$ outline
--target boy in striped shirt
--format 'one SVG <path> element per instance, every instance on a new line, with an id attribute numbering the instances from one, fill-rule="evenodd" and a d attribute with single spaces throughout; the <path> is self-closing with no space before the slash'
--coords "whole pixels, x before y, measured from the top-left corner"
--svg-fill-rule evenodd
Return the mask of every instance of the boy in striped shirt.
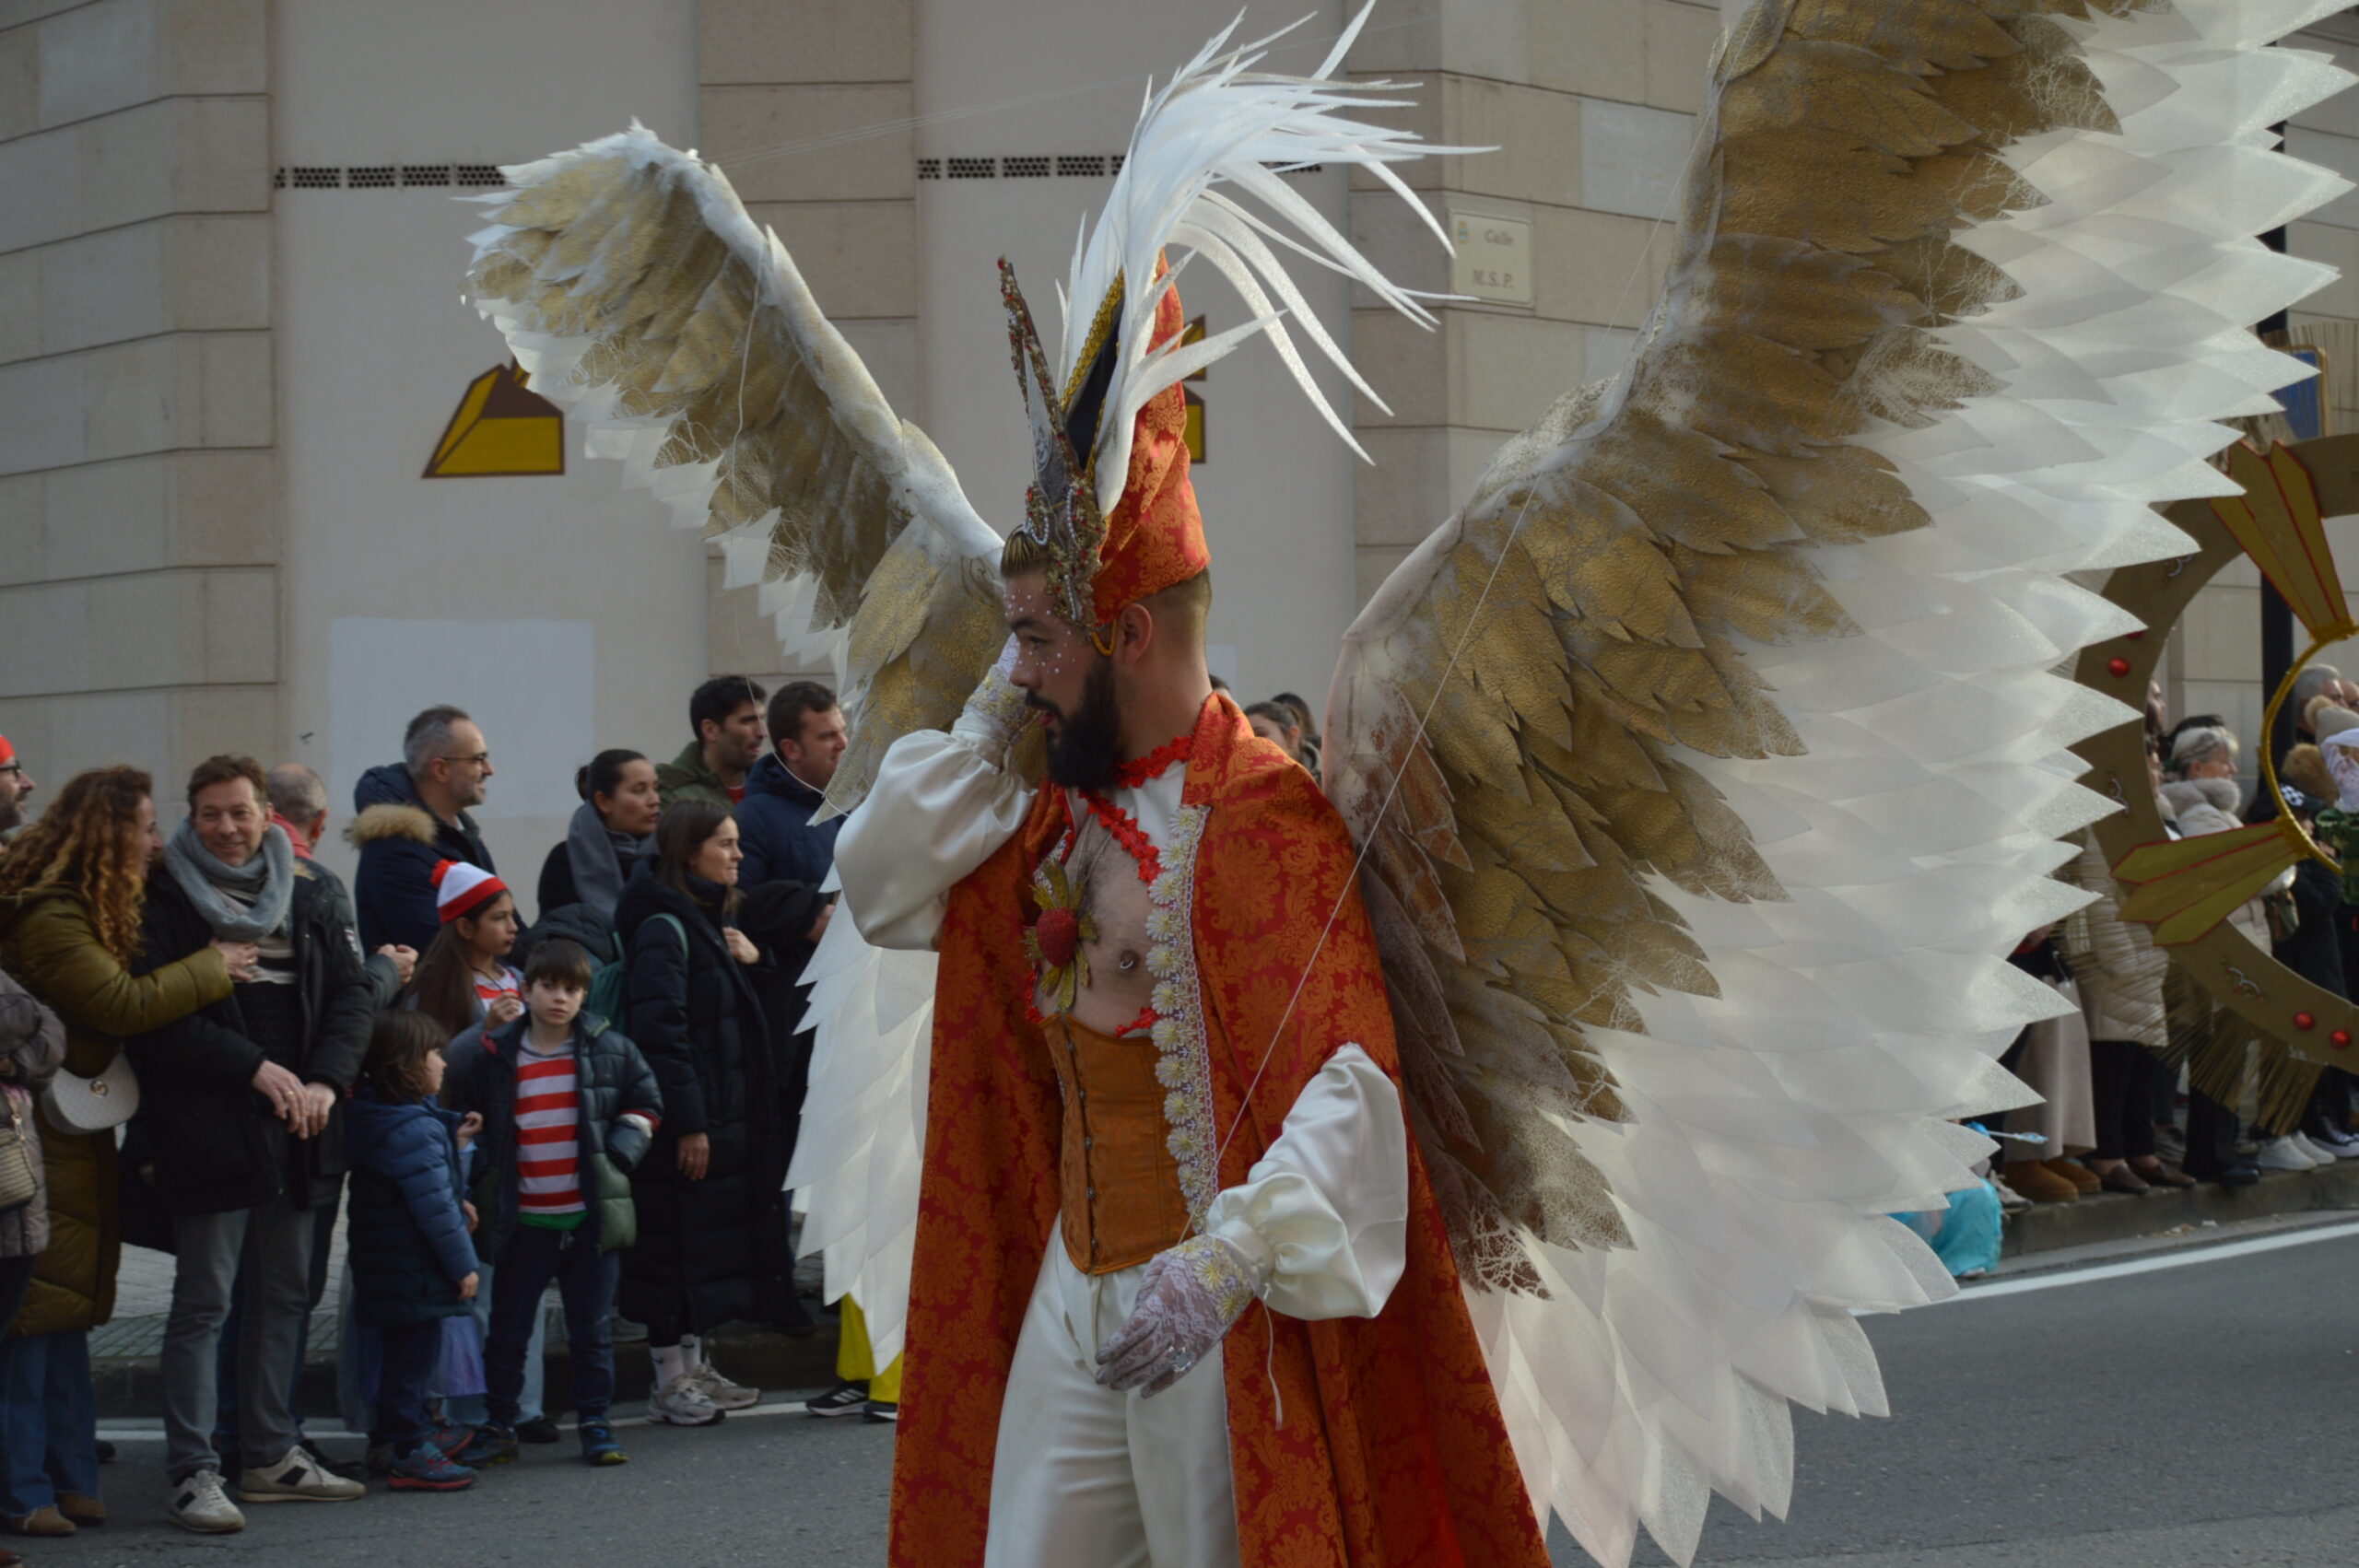
<path id="1" fill-rule="evenodd" d="M 584 1459 L 601 1465 L 627 1462 L 606 1421 L 615 1384 L 610 1317 L 619 1273 L 618 1253 L 636 1235 L 626 1175 L 645 1153 L 661 1117 L 661 1098 L 652 1071 L 637 1047 L 603 1019 L 581 1012 L 593 972 L 588 954 L 571 942 L 552 938 L 536 944 L 523 977 L 524 1014 L 509 1023 L 468 1031 L 452 1046 L 445 1099 L 453 1108 L 483 1117 L 475 1185 L 477 1252 L 494 1267 L 486 1363 L 489 1420 L 461 1455 L 467 1465 L 501 1463 L 517 1457 L 515 1422 L 533 1322 L 548 1282 L 557 1281 L 567 1317 L 575 1408 Z"/>

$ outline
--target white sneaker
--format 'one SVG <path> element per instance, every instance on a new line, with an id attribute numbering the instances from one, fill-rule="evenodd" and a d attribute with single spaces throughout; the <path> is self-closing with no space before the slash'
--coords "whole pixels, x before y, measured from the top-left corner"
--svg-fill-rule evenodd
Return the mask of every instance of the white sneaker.
<path id="1" fill-rule="evenodd" d="M 2318 1164 L 2292 1138 L 2281 1138 L 2262 1141 L 2256 1157 L 2257 1164 L 2265 1171 L 2306 1172 L 2315 1169 Z"/>
<path id="2" fill-rule="evenodd" d="M 2309 1154 L 2320 1168 L 2330 1166 L 2334 1162 L 2336 1156 L 2332 1151 L 2318 1141 L 2310 1138 L 2306 1133 L 2297 1130 L 2290 1136 L 2306 1153 Z"/>
<path id="3" fill-rule="evenodd" d="M 169 1512 L 173 1522 L 194 1533 L 223 1534 L 240 1531 L 246 1526 L 244 1515 L 225 1493 L 222 1476 L 214 1469 L 201 1469 L 179 1482 Z"/>
<path id="4" fill-rule="evenodd" d="M 690 1375 L 684 1375 L 665 1386 L 649 1399 L 648 1419 L 654 1422 L 693 1427 L 713 1424 L 722 1420 L 726 1412 L 702 1391 Z"/>
<path id="5" fill-rule="evenodd" d="M 239 1482 L 239 1500 L 251 1504 L 286 1501 L 350 1501 L 366 1495 L 365 1483 L 334 1475 L 322 1468 L 311 1454 L 298 1445 L 271 1465 L 243 1469 Z"/>
<path id="6" fill-rule="evenodd" d="M 683 1379 L 701 1393 L 714 1405 L 724 1410 L 743 1410 L 757 1405 L 760 1397 L 760 1390 L 736 1384 L 722 1375 L 709 1362 L 701 1362 Z"/>

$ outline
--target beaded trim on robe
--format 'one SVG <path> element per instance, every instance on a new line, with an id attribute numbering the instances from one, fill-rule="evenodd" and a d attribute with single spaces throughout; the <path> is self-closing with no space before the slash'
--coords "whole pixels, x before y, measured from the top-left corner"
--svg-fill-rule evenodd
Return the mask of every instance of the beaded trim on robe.
<path id="1" fill-rule="evenodd" d="M 1211 807 L 1197 805 L 1180 808 L 1164 857 L 1164 869 L 1150 886 L 1148 966 L 1156 978 L 1152 1005 L 1158 1015 L 1150 1035 L 1158 1051 L 1157 1079 L 1167 1091 L 1165 1105 L 1168 1148 L 1177 1164 L 1181 1189 L 1192 1220 L 1199 1223 L 1218 1191 L 1210 1069 L 1200 979 L 1193 945 L 1193 901 L 1195 863 Z"/>

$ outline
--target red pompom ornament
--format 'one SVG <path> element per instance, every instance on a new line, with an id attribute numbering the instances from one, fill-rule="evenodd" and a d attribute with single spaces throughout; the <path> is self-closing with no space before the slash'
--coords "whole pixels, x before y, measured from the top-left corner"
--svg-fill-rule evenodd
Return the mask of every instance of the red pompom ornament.
<path id="1" fill-rule="evenodd" d="M 2130 673 L 2131 666 L 2130 661 L 2123 657 L 2116 656 L 2107 661 L 2107 668 L 2111 674 L 2118 678 L 2125 676 Z"/>
<path id="2" fill-rule="evenodd" d="M 2297 1012 L 2293 1015 L 2292 1022 L 2296 1029 L 2306 1032 L 2314 1028 L 2317 1021 L 2312 1013 L 2306 1012 Z"/>
<path id="3" fill-rule="evenodd" d="M 1081 940 L 1081 922 L 1077 911 L 1068 907 L 1050 907 L 1043 910 L 1034 927 L 1034 934 L 1040 960 L 1050 967 L 1062 969 L 1072 963 Z"/>
<path id="4" fill-rule="evenodd" d="M 2330 1043 L 2334 1049 L 2341 1050 L 2349 1048 L 2353 1041 L 2353 1036 L 2348 1030 L 2337 1029 L 2330 1035 Z"/>

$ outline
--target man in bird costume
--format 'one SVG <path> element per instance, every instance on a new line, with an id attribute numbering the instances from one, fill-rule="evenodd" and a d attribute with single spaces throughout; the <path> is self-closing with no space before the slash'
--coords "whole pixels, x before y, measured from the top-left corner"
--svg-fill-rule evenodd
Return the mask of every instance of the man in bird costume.
<path id="1" fill-rule="evenodd" d="M 1425 1172 L 1406 1130 L 1390 1008 L 1344 825 L 1308 775 L 1211 688 L 1203 651 L 1210 560 L 1188 471 L 1181 392 L 1167 386 L 1138 412 L 1119 501 L 1097 525 L 1078 464 L 1100 414 L 1086 370 L 1056 397 L 1011 278 L 1007 288 L 1019 369 L 1055 454 L 1002 559 L 1011 639 L 998 670 L 950 731 L 919 731 L 895 745 L 838 847 L 847 907 L 873 943 L 940 949 L 902 1427 L 894 1489 L 893 1562 L 903 1564 L 1520 1564 L 1547 1561 Z M 1010 755 L 1037 720 L 1047 742 L 1047 781 L 1029 785 Z M 1180 302 L 1166 283 L 1151 317 L 1156 345 L 1180 332 Z M 1100 359 L 1116 352 L 1110 300 Z"/>

